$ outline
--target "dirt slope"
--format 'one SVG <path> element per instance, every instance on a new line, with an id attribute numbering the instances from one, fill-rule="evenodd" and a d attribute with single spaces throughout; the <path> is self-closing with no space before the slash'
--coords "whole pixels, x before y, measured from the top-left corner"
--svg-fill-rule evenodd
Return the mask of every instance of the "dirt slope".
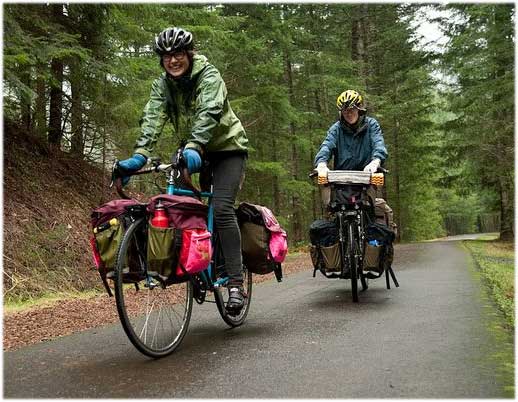
<path id="1" fill-rule="evenodd" d="M 60 291 L 84 290 L 98 284 L 96 273 L 91 271 L 93 267 L 88 244 L 90 210 L 101 203 L 103 174 L 101 170 L 84 161 L 62 152 L 51 155 L 44 141 L 19 128 L 6 122 L 4 126 L 4 262 L 4 301 L 26 300 Z M 109 200 L 113 195 L 105 191 L 104 198 Z"/>

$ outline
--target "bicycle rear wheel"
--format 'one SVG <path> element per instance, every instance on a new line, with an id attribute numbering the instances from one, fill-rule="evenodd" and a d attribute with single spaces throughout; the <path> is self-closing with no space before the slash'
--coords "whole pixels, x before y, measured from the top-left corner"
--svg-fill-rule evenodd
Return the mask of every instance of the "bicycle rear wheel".
<path id="1" fill-rule="evenodd" d="M 226 306 L 228 302 L 228 291 L 226 287 L 219 287 L 214 290 L 215 299 L 220 315 L 227 324 L 232 327 L 236 327 L 243 324 L 249 311 L 252 297 L 252 274 L 244 265 L 243 270 L 243 281 L 245 296 L 244 305 L 238 316 L 232 316 L 227 314 Z"/>
<path id="2" fill-rule="evenodd" d="M 115 294 L 117 309 L 121 323 L 125 332 L 132 343 L 141 353 L 154 358 L 164 357 L 172 353 L 181 343 L 187 331 L 192 311 L 192 297 L 193 293 L 192 284 L 188 282 L 166 286 L 158 280 L 147 275 L 147 264 L 146 260 L 147 248 L 147 223 L 145 218 L 141 218 L 130 225 L 125 234 L 118 252 L 116 267 L 115 284 Z M 129 277 L 127 271 L 132 272 Z"/>

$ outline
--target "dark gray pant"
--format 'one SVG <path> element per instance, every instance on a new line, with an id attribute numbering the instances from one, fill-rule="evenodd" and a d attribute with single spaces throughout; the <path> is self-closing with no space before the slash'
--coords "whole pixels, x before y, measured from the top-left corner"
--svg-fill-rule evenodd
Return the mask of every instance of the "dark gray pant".
<path id="1" fill-rule="evenodd" d="M 241 244 L 241 239 L 240 232 L 234 208 L 235 201 L 242 181 L 244 176 L 245 167 L 247 158 L 245 154 L 227 153 L 210 153 L 208 157 L 209 163 L 209 167 L 202 172 L 204 179 L 208 181 L 211 176 L 212 178 L 214 197 L 213 196 L 214 213 L 214 228 L 225 262 L 225 270 L 229 277 L 229 284 L 241 284 L 243 280 Z"/>

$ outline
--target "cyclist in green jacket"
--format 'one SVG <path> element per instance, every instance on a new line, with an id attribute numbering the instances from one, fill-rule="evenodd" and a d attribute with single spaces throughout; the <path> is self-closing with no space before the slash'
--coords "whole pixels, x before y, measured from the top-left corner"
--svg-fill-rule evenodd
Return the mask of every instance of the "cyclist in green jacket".
<path id="1" fill-rule="evenodd" d="M 244 304 L 243 279 L 240 232 L 235 212 L 233 207 L 244 176 L 248 141 L 244 128 L 232 109 L 228 100 L 226 86 L 218 70 L 202 55 L 196 54 L 192 34 L 181 28 L 176 27 L 163 30 L 155 39 L 155 51 L 160 57 L 160 63 L 165 72 L 152 83 L 150 98 L 144 109 L 142 118 L 140 122 L 141 134 L 137 140 L 132 157 L 118 163 L 123 170 L 130 172 L 141 169 L 150 156 L 166 122 L 171 121 L 177 133 L 186 133 L 188 141 L 183 152 L 190 173 L 199 172 L 202 166 L 202 158 L 209 161 L 209 168 L 201 173 L 213 179 L 215 231 L 220 243 L 225 261 L 225 269 L 229 276 L 229 299 L 227 307 L 230 313 L 238 314 Z"/>

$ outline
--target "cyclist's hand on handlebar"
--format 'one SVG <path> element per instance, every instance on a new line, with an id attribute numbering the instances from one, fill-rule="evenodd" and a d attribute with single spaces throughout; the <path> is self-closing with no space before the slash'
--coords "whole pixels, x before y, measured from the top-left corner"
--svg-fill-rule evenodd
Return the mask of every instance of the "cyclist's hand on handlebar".
<path id="1" fill-rule="evenodd" d="M 192 148 L 186 148 L 188 149 L 184 149 L 182 154 L 188 169 L 190 175 L 191 174 L 196 173 L 200 171 L 202 164 L 202 160 L 200 155 L 198 151 Z"/>
<path id="2" fill-rule="evenodd" d="M 326 184 L 328 181 L 328 176 L 329 168 L 327 167 L 327 163 L 323 162 L 319 162 L 315 170 L 317 171 L 318 177 L 318 181 L 317 179 L 318 184 Z"/>
<path id="3" fill-rule="evenodd" d="M 363 170 L 364 172 L 375 173 L 376 173 L 381 163 L 380 159 L 376 158 L 374 158 L 368 165 L 367 164 Z"/>
<path id="4" fill-rule="evenodd" d="M 132 173 L 137 171 L 141 169 L 146 163 L 147 159 L 144 155 L 136 153 L 132 157 L 118 162 L 118 167 L 120 171 L 121 175 L 122 183 L 123 186 L 127 185 L 130 179 L 130 176 L 125 176 L 124 173 Z"/>

